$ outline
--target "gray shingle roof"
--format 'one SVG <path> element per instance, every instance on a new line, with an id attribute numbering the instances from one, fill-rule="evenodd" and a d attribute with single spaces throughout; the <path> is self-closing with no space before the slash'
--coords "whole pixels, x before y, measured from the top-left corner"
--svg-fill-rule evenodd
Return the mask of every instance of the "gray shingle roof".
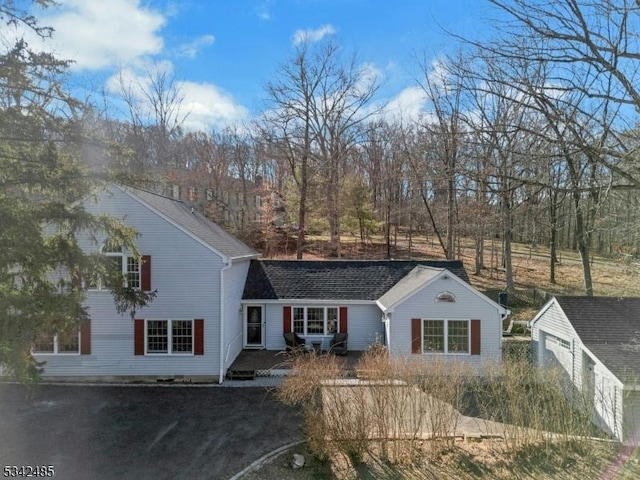
<path id="1" fill-rule="evenodd" d="M 163 215 L 180 226 L 207 245 L 231 259 L 246 257 L 256 257 L 260 254 L 199 213 L 183 202 L 153 193 L 131 187 L 119 186 L 122 190 L 131 195 L 138 198 Z"/>
<path id="2" fill-rule="evenodd" d="M 590 297 L 578 297 L 560 296 L 555 298 L 583 343 L 606 365 L 609 370 L 622 380 L 631 376 L 640 379 L 640 298 Z"/>
<path id="3" fill-rule="evenodd" d="M 243 299 L 305 299 L 348 300 L 377 300 L 418 265 L 447 269 L 468 283 L 469 279 L 461 261 L 456 260 L 444 261 L 416 260 L 252 260 L 244 290 Z"/>

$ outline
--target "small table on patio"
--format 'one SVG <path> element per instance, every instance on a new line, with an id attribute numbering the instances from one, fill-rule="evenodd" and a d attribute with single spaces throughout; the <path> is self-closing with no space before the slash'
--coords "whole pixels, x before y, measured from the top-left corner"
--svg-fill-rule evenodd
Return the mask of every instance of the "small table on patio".
<path id="1" fill-rule="evenodd" d="M 320 341 L 313 341 L 312 344 L 313 350 L 318 354 L 320 354 L 322 351 L 322 342 Z"/>

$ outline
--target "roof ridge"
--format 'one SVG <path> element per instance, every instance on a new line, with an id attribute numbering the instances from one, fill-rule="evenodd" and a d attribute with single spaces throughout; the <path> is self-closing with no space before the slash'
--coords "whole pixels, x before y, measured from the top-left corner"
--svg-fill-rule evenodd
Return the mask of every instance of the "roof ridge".
<path id="1" fill-rule="evenodd" d="M 169 200 L 185 205 L 187 205 L 183 200 L 177 199 L 166 195 L 141 188 L 123 183 L 119 185 L 125 188 L 139 191 L 148 194 L 152 195 Z"/>
<path id="2" fill-rule="evenodd" d="M 191 205 L 179 200 L 159 194 L 134 187 L 117 184 L 113 187 L 118 189 L 136 201 L 142 204 L 173 224 L 200 243 L 222 257 L 230 259 L 253 258 L 259 255 L 257 252 L 215 222 L 209 219 Z"/>

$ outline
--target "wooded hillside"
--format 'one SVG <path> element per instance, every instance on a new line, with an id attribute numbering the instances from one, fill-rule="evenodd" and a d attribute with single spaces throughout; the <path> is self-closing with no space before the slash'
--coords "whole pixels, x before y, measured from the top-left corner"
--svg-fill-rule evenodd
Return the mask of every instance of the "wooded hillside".
<path id="1" fill-rule="evenodd" d="M 265 88 L 266 103 L 261 116 L 253 122 L 217 132 L 186 132 L 176 80 L 159 66 L 149 72 L 149 82 L 143 87 L 153 115 L 149 121 L 131 95 L 132 86 L 121 80 L 121 99 L 128 107 L 129 119 L 114 119 L 108 112 L 86 116 L 86 127 L 111 148 L 107 157 L 98 148 L 87 156 L 94 168 L 106 169 L 125 181 L 183 198 L 270 255 L 284 242 L 296 241 L 296 258 L 304 258 L 307 234 L 326 233 L 329 237 L 328 257 L 343 256 L 342 235 L 355 234 L 364 246 L 374 235 L 383 235 L 388 257 L 398 236 L 429 235 L 436 239 L 442 257 L 457 258 L 463 242 L 472 239 L 475 253 L 471 270 L 479 273 L 490 261 L 485 257 L 489 241 L 500 250 L 506 290 L 514 290 L 512 241 L 549 250 L 548 281 L 557 282 L 558 248 L 579 252 L 584 294 L 594 294 L 591 266 L 595 255 L 635 262 L 639 254 L 640 162 L 637 157 L 640 47 L 633 31 L 640 27 L 639 6 L 616 0 L 602 2 L 498 0 L 492 2 L 500 16 L 482 41 L 450 37 L 459 46 L 455 54 L 430 63 L 415 61 L 420 72 L 415 83 L 429 106 L 422 115 L 392 116 L 375 98 L 381 80 L 351 53 L 332 41 L 298 44 Z"/>

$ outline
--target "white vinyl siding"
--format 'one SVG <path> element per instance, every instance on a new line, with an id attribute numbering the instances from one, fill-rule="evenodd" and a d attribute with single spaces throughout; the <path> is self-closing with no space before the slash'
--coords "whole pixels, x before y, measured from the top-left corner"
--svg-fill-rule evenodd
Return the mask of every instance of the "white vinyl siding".
<path id="1" fill-rule="evenodd" d="M 532 326 L 532 354 L 535 361 L 541 366 L 561 368 L 578 389 L 582 389 L 583 377 L 583 355 L 580 345 L 574 345 L 572 340 L 578 336 L 558 304 L 553 301 L 540 317 L 536 319 Z"/>
<path id="2" fill-rule="evenodd" d="M 562 343 L 569 342 L 569 352 L 573 353 L 571 342 L 576 335 L 575 331 L 565 316 L 561 308 L 553 301 L 545 311 L 543 315 L 535 321 L 536 327 L 531 329 L 532 353 L 533 357 L 541 364 L 548 364 L 555 361 L 550 355 L 555 355 L 561 363 L 565 360 L 558 357 L 566 356 L 566 350 L 561 347 Z M 570 368 L 566 368 L 568 375 L 572 378 L 578 377 L 582 367 L 582 358 L 578 359 L 576 357 L 576 361 Z"/>
<path id="3" fill-rule="evenodd" d="M 341 304 L 337 301 L 325 306 L 338 307 L 347 307 L 348 323 L 348 351 L 364 351 L 377 341 L 382 341 L 384 333 L 380 309 L 372 302 Z M 318 306 L 313 300 L 301 301 L 283 300 L 282 303 L 265 303 L 266 332 L 266 350 L 284 350 L 285 346 L 283 335 L 283 306 L 292 306 L 292 329 L 293 327 L 293 310 L 297 307 L 301 307 L 313 305 Z M 309 341 L 321 341 L 323 349 L 327 350 L 333 334 L 308 336 Z"/>
<path id="4" fill-rule="evenodd" d="M 242 261 L 244 262 L 235 263 L 228 269 L 224 271 L 225 312 L 224 316 L 225 320 L 224 330 L 224 334 L 226 342 L 224 349 L 224 357 L 225 369 L 229 367 L 243 348 L 243 329 L 244 327 L 242 315 L 240 308 L 242 295 L 249 267 L 249 261 Z"/>
<path id="5" fill-rule="evenodd" d="M 390 355 L 395 357 L 410 356 L 412 352 L 411 348 L 412 342 L 411 319 L 428 319 L 439 320 L 446 319 L 467 321 L 473 319 L 480 320 L 481 330 L 480 355 L 471 355 L 456 353 L 441 353 L 437 358 L 450 358 L 458 361 L 462 361 L 480 367 L 487 361 L 501 361 L 502 353 L 502 319 L 497 307 L 480 294 L 466 285 L 462 284 L 451 278 L 447 279 L 441 277 L 420 289 L 396 306 L 389 316 L 389 345 Z M 448 292 L 455 296 L 456 302 L 437 301 L 437 296 L 442 292 Z M 425 355 L 421 358 L 429 359 L 429 355 Z"/>
<path id="6" fill-rule="evenodd" d="M 120 315 L 116 312 L 112 296 L 108 291 L 89 291 L 87 302 L 92 320 L 92 338 L 91 355 L 59 356 L 48 359 L 43 376 L 170 376 L 175 375 L 218 376 L 220 356 L 220 273 L 223 263 L 220 257 L 194 239 L 117 188 L 112 188 L 110 196 L 107 192 L 101 195 L 98 205 L 88 205 L 89 210 L 96 213 L 109 213 L 118 218 L 125 218 L 126 224 L 134 226 L 139 233 L 136 243 L 139 251 L 152 257 L 151 287 L 158 290 L 157 297 L 149 306 L 138 311 L 135 318 L 144 319 L 193 319 L 200 318 L 204 320 L 204 356 L 185 355 L 134 355 L 134 323 L 128 314 Z M 87 243 L 86 248 L 98 250 L 99 246 Z"/>
<path id="7" fill-rule="evenodd" d="M 606 367 L 598 358 L 585 347 L 557 302 L 553 299 L 536 317 L 532 325 L 533 358 L 537 365 L 547 368 L 552 367 L 559 368 L 570 382 L 588 398 L 594 409 L 593 422 L 605 431 L 621 440 L 629 440 L 634 434 L 633 428 L 634 422 L 640 418 L 640 403 L 633 403 L 631 392 L 623 390 L 623 384 Z"/>

